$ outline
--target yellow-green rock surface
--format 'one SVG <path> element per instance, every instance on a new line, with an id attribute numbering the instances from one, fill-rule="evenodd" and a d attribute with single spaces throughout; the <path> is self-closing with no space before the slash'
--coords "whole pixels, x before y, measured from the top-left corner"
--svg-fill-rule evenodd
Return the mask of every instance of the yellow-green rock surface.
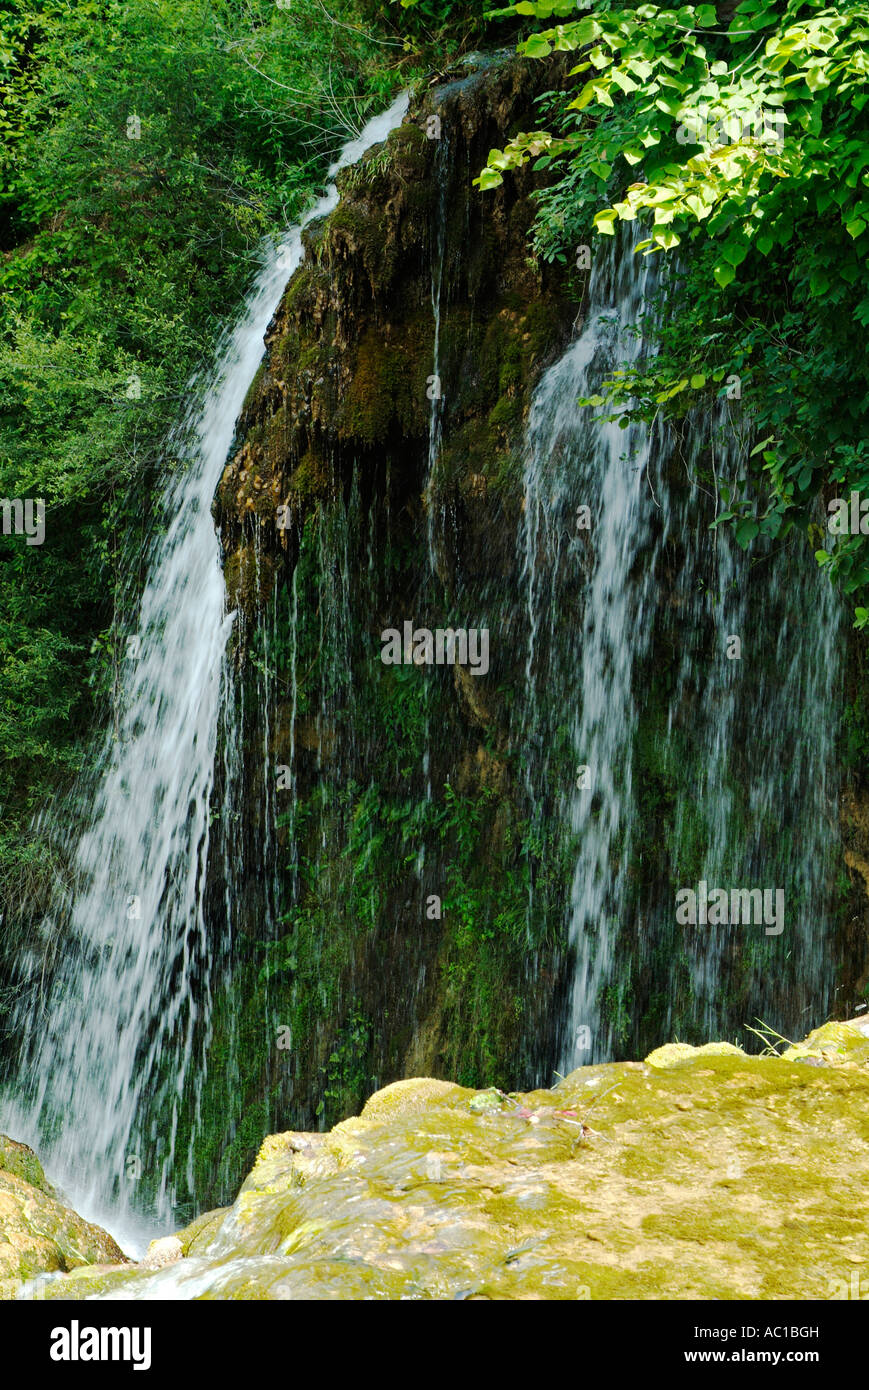
<path id="1" fill-rule="evenodd" d="M 399 1081 L 372 1096 L 360 1117 L 345 1121 L 326 1134 L 285 1133 L 269 1136 L 231 1209 L 204 1216 L 180 1236 L 187 1257 L 161 1271 L 105 1271 L 92 1281 L 92 1290 L 124 1298 L 214 1298 L 817 1299 L 841 1297 L 865 1267 L 869 1294 L 869 1241 L 863 1208 L 869 1180 L 869 1068 L 866 1031 L 857 1021 L 820 1028 L 787 1057 L 753 1057 L 728 1044 L 658 1048 L 645 1062 L 582 1067 L 551 1089 L 511 1097 L 426 1079 Z M 43 1297 L 79 1297 L 80 1277 L 53 1280 Z"/>
<path id="2" fill-rule="evenodd" d="M 81 1266 L 124 1263 L 126 1257 L 107 1232 L 85 1220 L 59 1200 L 47 1182 L 36 1154 L 27 1146 L 0 1134 L 0 1298 L 14 1298 L 24 1282 L 52 1272 L 69 1272 Z"/>

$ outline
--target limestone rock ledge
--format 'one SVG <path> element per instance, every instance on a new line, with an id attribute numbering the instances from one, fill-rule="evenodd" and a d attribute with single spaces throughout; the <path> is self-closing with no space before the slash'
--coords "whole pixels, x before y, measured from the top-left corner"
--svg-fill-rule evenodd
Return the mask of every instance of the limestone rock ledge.
<path id="1" fill-rule="evenodd" d="M 80 1272 L 51 1279 L 37 1296 L 75 1299 L 87 1292 L 124 1298 L 257 1299 L 824 1299 L 849 1297 L 855 1272 L 869 1271 L 869 1237 L 860 1210 L 869 1175 L 869 1022 L 827 1024 L 780 1056 L 750 1056 L 726 1042 L 695 1048 L 673 1042 L 643 1061 L 581 1067 L 550 1089 L 523 1094 L 470 1090 L 444 1081 L 413 1079 L 396 1082 L 373 1095 L 360 1114 L 325 1133 L 283 1133 L 268 1137 L 232 1208 L 201 1217 L 177 1237 L 185 1256 L 165 1269 Z"/>

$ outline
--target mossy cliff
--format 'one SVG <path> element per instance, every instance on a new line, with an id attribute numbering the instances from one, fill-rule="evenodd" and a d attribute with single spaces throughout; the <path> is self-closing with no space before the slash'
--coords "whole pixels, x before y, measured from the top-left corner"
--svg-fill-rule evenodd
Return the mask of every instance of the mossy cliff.
<path id="1" fill-rule="evenodd" d="M 572 963 L 563 925 L 576 854 L 553 793 L 530 805 L 519 727 L 526 683 L 526 592 L 521 570 L 523 431 L 534 386 L 571 337 L 585 294 L 585 273 L 534 261 L 527 238 L 542 174 L 526 169 L 485 195 L 472 184 L 490 148 L 537 124 L 536 97 L 563 81 L 564 63 L 526 64 L 500 54 L 471 62 L 413 98 L 405 123 L 340 178 L 336 212 L 305 230 L 306 258 L 292 278 L 267 335 L 267 355 L 248 393 L 233 452 L 214 500 L 231 603 L 238 611 L 232 650 L 236 674 L 219 763 L 210 892 L 215 941 L 227 901 L 233 903 L 235 944 L 215 970 L 209 1065 L 198 1098 L 195 1182 L 177 1191 L 181 1211 L 225 1201 L 264 1133 L 275 1126 L 324 1127 L 358 1110 L 373 1091 L 398 1077 L 431 1073 L 467 1086 L 548 1083 L 556 1066 Z M 637 675 L 644 692 L 635 750 L 638 813 L 629 878 L 636 932 L 620 936 L 619 981 L 598 1003 L 617 1056 L 638 1055 L 672 1033 L 701 1042 L 696 986 L 677 927 L 659 939 L 639 928 L 672 901 L 672 883 L 697 877 L 710 831 L 691 811 L 691 789 L 707 780 L 693 726 L 703 694 L 701 673 L 672 720 L 672 675 L 684 638 L 677 621 L 693 575 L 684 536 L 663 541 L 653 653 Z M 838 869 L 837 1009 L 852 1012 L 866 984 L 867 904 L 859 864 L 869 861 L 869 828 L 853 758 L 842 811 L 848 858 Z M 383 666 L 380 633 L 406 621 L 425 627 L 488 627 L 494 635 L 485 679 L 461 667 Z M 728 951 L 715 1010 L 735 1030 L 786 1000 L 790 979 L 765 938 Z M 556 788 L 575 775 L 563 708 L 577 693 L 570 688 L 552 699 L 533 738 Z M 708 668 L 714 625 L 704 620 L 692 639 L 697 673 Z M 751 578 L 753 612 L 770 613 L 762 565 Z M 755 779 L 747 748 L 735 763 L 744 793 Z M 562 614 L 566 630 L 580 620 L 578 589 Z M 777 826 L 752 827 L 746 791 L 742 839 Z M 784 872 L 799 874 L 788 845 L 783 843 Z M 771 690 L 776 680 L 774 643 L 767 654 Z"/>
<path id="2" fill-rule="evenodd" d="M 869 1260 L 869 1240 L 861 1214 L 861 1195 L 869 1178 L 869 1033 L 865 1020 L 823 1027 L 781 1056 L 750 1057 L 728 1043 L 665 1045 L 641 1061 L 580 1068 L 549 1090 L 508 1094 L 420 1078 L 397 1082 L 371 1096 L 360 1115 L 324 1133 L 285 1132 L 269 1136 L 231 1208 L 203 1216 L 169 1245 L 175 1262 L 163 1269 L 82 1270 L 25 1288 L 22 1295 L 61 1300 L 123 1289 L 123 1297 L 285 1299 L 841 1299 L 865 1296 L 861 1278 Z"/>
<path id="3" fill-rule="evenodd" d="M 338 176 L 341 202 L 329 219 L 309 226 L 304 235 L 307 257 L 292 279 L 267 335 L 268 355 L 249 392 L 239 427 L 239 447 L 218 489 L 217 511 L 227 550 L 227 576 L 231 592 L 255 618 L 265 585 L 250 585 L 255 547 L 293 564 L 306 515 L 356 478 L 364 503 L 376 495 L 381 505 L 420 505 L 431 423 L 434 325 L 433 281 L 439 284 L 442 455 L 437 470 L 437 497 L 457 505 L 467 528 L 490 488 L 507 494 L 514 508 L 518 499 L 515 453 L 534 381 L 566 342 L 583 282 L 566 285 L 566 277 L 529 257 L 528 235 L 541 176 L 526 172 L 486 197 L 471 184 L 493 142 L 535 121 L 535 97 L 560 80 L 565 64 L 530 65 L 498 56 L 467 65 L 455 79 L 416 98 L 404 123 L 379 147 Z M 282 530 L 276 536 L 276 510 L 283 506 Z"/>
<path id="4" fill-rule="evenodd" d="M 401 128 L 338 179 L 342 198 L 334 214 L 304 232 L 307 250 L 267 334 L 267 356 L 250 390 L 215 505 L 231 602 L 239 611 L 233 649 L 238 677 L 230 738 L 244 787 L 234 807 L 216 797 L 227 849 L 213 858 L 213 916 L 218 919 L 228 879 L 241 928 L 224 993 L 216 992 L 212 1053 L 204 1089 L 200 1180 L 218 1201 L 276 1117 L 304 1126 L 341 1119 L 385 1081 L 426 1070 L 474 1085 L 498 1081 L 511 1071 L 531 1081 L 549 1065 L 559 1010 L 552 1001 L 563 986 L 563 950 L 541 913 L 530 929 L 525 917 L 531 864 L 507 748 L 509 709 L 502 686 L 505 644 L 484 681 L 461 669 L 382 666 L 380 632 L 405 620 L 436 626 L 485 626 L 488 586 L 517 571 L 516 532 L 522 516 L 521 435 L 534 384 L 568 339 L 583 280 L 529 259 L 528 235 L 541 176 L 529 171 L 492 195 L 481 195 L 472 182 L 493 145 L 535 121 L 535 97 L 560 80 L 564 64 L 526 65 L 500 55 L 472 62 L 416 97 Z M 434 403 L 441 437 L 433 485 L 426 494 Z M 436 308 L 439 312 L 440 402 L 431 400 Z M 237 1092 L 238 1122 L 227 1125 L 226 1090 Z"/>

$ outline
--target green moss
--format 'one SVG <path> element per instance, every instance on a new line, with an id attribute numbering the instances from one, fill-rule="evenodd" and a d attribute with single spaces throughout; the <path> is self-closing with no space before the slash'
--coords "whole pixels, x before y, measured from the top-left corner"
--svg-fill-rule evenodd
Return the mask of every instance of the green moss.
<path id="1" fill-rule="evenodd" d="M 469 1096 L 467 1089 L 448 1081 L 442 1081 L 429 1078 L 413 1078 L 396 1082 L 379 1090 L 366 1102 L 361 1115 L 362 1120 L 378 1122 L 417 1115 L 429 1109 L 434 1101 L 441 1102 L 447 1100 L 454 1103 Z"/>
<path id="2" fill-rule="evenodd" d="M 288 485 L 289 491 L 297 495 L 304 502 L 309 503 L 314 500 L 328 496 L 330 481 L 329 473 L 319 452 L 312 450 L 308 450 L 290 476 Z"/>
<path id="3" fill-rule="evenodd" d="M 204 1212 L 186 1227 L 176 1233 L 181 1243 L 183 1256 L 198 1254 L 204 1251 L 217 1232 L 230 1208 L 224 1207 Z"/>
<path id="4" fill-rule="evenodd" d="M 275 581 L 278 563 L 273 556 L 251 544 L 241 544 L 231 553 L 225 565 L 225 576 L 228 596 L 231 606 L 241 608 L 251 617 L 260 612 L 271 594 Z"/>
<path id="5" fill-rule="evenodd" d="M 360 1116 L 343 1122 L 326 1135 L 276 1134 L 266 1141 L 226 1229 L 234 1244 L 197 1267 L 204 1297 L 286 1298 L 707 1299 L 832 1298 L 869 1255 L 869 1243 L 855 1198 L 867 1180 L 860 1145 L 835 1143 L 835 1135 L 869 1137 L 869 1066 L 807 1068 L 775 1057 L 753 1058 L 721 1043 L 701 1049 L 680 1050 L 676 1068 L 630 1063 L 579 1068 L 553 1089 L 520 1094 L 481 1093 L 422 1077 L 403 1081 L 375 1093 Z"/>
<path id="6" fill-rule="evenodd" d="M 387 337 L 381 328 L 367 330 L 361 339 L 353 357 L 351 378 L 336 415 L 336 426 L 339 437 L 357 439 L 370 446 L 383 442 L 395 431 L 405 438 L 424 435 L 428 427 L 429 403 L 426 394 L 426 379 L 431 370 L 431 314 L 423 314 L 404 325 L 400 333 Z"/>
<path id="7" fill-rule="evenodd" d="M 262 386 L 263 380 L 267 370 L 265 361 L 260 365 L 254 375 L 245 397 L 242 408 L 242 412 L 245 413 L 250 410 L 253 405 L 258 399 Z"/>
<path id="8" fill-rule="evenodd" d="M 100 1297 L 128 1287 L 146 1276 L 134 1266 L 111 1269 L 85 1266 L 50 1278 L 37 1280 L 27 1288 L 23 1296 L 38 1301 L 81 1300 Z"/>
<path id="9" fill-rule="evenodd" d="M 869 1062 L 869 1037 L 858 1028 L 845 1023 L 829 1022 L 810 1033 L 803 1043 L 786 1048 L 782 1054 L 785 1060 L 793 1061 L 820 1060 L 829 1065 L 836 1065 L 844 1063 L 861 1064 Z"/>
<path id="10" fill-rule="evenodd" d="M 726 1055 L 745 1056 L 744 1052 L 730 1043 L 709 1043 L 696 1047 L 681 1043 L 667 1044 L 655 1050 L 647 1056 L 646 1061 L 648 1065 L 658 1068 L 678 1067 L 693 1062 L 700 1057 Z"/>
<path id="11" fill-rule="evenodd" d="M 0 1169 L 15 1175 L 27 1183 L 49 1195 L 53 1195 L 53 1190 L 47 1182 L 40 1161 L 32 1149 L 5 1136 L 0 1133 Z"/>

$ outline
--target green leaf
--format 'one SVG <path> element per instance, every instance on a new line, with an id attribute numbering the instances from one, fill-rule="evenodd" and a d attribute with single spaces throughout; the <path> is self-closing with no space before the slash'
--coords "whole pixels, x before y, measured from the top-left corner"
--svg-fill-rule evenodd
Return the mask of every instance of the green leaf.
<path id="1" fill-rule="evenodd" d="M 610 209 L 599 212 L 595 215 L 593 220 L 596 230 L 603 235 L 614 235 L 614 226 L 615 222 L 618 218 L 618 214 L 613 210 Z"/>
<path id="2" fill-rule="evenodd" d="M 496 170 L 486 166 L 481 172 L 476 182 L 482 191 L 497 187 L 503 183 L 502 175 Z"/>
<path id="3" fill-rule="evenodd" d="M 747 245 L 743 242 L 731 239 L 726 242 L 722 248 L 722 254 L 727 262 L 731 265 L 735 267 L 739 265 L 745 260 L 748 249 Z"/>
<path id="4" fill-rule="evenodd" d="M 589 52 L 588 56 L 589 60 L 598 71 L 601 71 L 612 64 L 613 60 L 612 54 L 604 50 L 597 46 Z"/>
<path id="5" fill-rule="evenodd" d="M 754 457 L 758 454 L 763 452 L 775 438 L 771 435 L 770 435 L 754 447 L 751 451 L 749 457 Z"/>
<path id="6" fill-rule="evenodd" d="M 719 262 L 713 269 L 713 275 L 716 282 L 722 289 L 727 287 L 731 283 L 735 277 L 735 271 L 732 265 L 726 262 Z"/>
<path id="7" fill-rule="evenodd" d="M 626 95 L 638 90 L 638 84 L 625 73 L 618 68 L 613 68 L 611 75 L 611 79 Z"/>

